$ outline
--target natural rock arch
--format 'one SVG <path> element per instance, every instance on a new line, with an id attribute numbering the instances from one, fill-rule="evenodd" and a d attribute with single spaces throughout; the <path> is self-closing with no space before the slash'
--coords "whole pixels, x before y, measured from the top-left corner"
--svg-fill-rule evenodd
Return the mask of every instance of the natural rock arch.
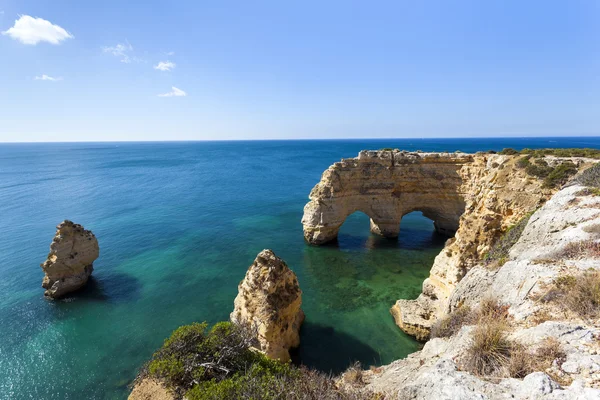
<path id="1" fill-rule="evenodd" d="M 437 230 L 449 236 L 455 234 L 435 259 L 428 278 L 424 281 L 421 295 L 415 300 L 399 299 L 390 310 L 398 327 L 419 339 L 427 339 L 430 328 L 438 317 L 448 312 L 450 294 L 474 263 L 483 257 L 493 243 L 505 229 L 514 224 L 549 198 L 553 190 L 542 188 L 542 180 L 532 179 L 517 163 L 519 156 L 484 153 L 471 154 L 459 153 L 431 153 L 381 150 L 377 151 L 361 151 L 358 157 L 337 162 L 324 172 L 320 181 L 312 190 L 302 218 L 305 239 L 310 243 L 318 245 L 336 239 L 338 231 L 345 218 L 355 210 L 361 210 L 371 217 L 371 231 L 391 238 L 399 234 L 401 216 L 413 211 L 421 211 L 427 217 L 433 220 Z"/>
<path id="2" fill-rule="evenodd" d="M 357 211 L 361 211 L 370 218 L 370 228 L 373 233 L 392 238 L 398 236 L 402 217 L 412 211 L 421 211 L 423 215 L 433 220 L 437 231 L 451 237 L 458 228 L 460 217 L 464 211 L 465 203 L 460 189 L 463 182 L 459 172 L 462 165 L 472 161 L 471 155 L 456 153 L 412 153 L 396 151 L 362 151 L 357 158 L 343 160 L 333 165 L 323 173 L 321 181 L 311 190 L 310 201 L 305 207 L 303 221 L 305 239 L 312 244 L 322 244 L 336 239 L 340 228 L 347 217 Z"/>

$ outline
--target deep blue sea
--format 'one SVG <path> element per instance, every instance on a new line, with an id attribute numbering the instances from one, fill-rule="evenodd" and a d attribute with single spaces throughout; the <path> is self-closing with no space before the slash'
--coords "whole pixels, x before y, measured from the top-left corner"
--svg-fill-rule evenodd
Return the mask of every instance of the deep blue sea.
<path id="1" fill-rule="evenodd" d="M 399 240 L 391 241 L 370 235 L 368 217 L 359 213 L 350 216 L 342 228 L 337 246 L 314 247 L 304 244 L 300 220 L 309 193 L 327 167 L 342 158 L 356 156 L 360 150 L 391 147 L 409 150 L 471 152 L 504 148 L 577 147 L 600 148 L 600 138 L 573 138 L 435 139 L 117 143 L 0 144 L 0 399 L 125 399 L 137 370 L 175 327 L 197 321 L 215 322 L 228 319 L 239 282 L 260 249 L 271 248 L 298 274 L 306 317 L 296 361 L 327 371 L 340 372 L 356 359 L 366 366 L 386 363 L 419 349 L 419 344 L 398 330 L 389 313 L 389 308 L 398 298 L 415 298 L 444 239 L 434 234 L 432 222 L 416 212 L 404 217 Z M 43 298 L 41 262 L 45 260 L 57 223 L 68 218 L 95 232 L 101 248 L 92 279 L 84 290 L 60 301 L 49 301 Z"/>

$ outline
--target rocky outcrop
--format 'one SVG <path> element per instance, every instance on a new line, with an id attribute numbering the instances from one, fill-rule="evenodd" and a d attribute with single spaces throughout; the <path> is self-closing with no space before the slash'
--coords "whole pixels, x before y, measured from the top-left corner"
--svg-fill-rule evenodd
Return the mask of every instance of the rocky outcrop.
<path id="1" fill-rule="evenodd" d="M 57 230 L 50 247 L 50 252 L 45 262 L 40 265 L 45 274 L 41 286 L 46 289 L 45 295 L 50 298 L 59 298 L 70 292 L 77 290 L 86 284 L 93 270 L 93 262 L 99 257 L 99 248 L 97 239 L 92 232 L 73 222 L 66 220 L 57 226 Z"/>
<path id="2" fill-rule="evenodd" d="M 559 191 L 537 211 L 532 215 L 519 239 L 511 248 L 506 262 L 494 269 L 482 264 L 475 264 L 456 285 L 448 300 L 450 311 L 467 306 L 474 310 L 484 299 L 495 298 L 507 308 L 508 340 L 520 344 L 529 351 L 537 348 L 550 338 L 558 343 L 564 355 L 542 370 L 533 372 L 521 379 L 505 377 L 480 377 L 467 372 L 461 363 L 472 342 L 475 326 L 464 326 L 449 338 L 437 338 L 429 340 L 422 350 L 386 366 L 363 372 L 366 390 L 389 394 L 398 399 L 503 399 L 507 398 L 526 399 L 599 399 L 600 393 L 600 321 L 571 314 L 559 307 L 560 302 L 541 301 L 559 277 L 574 276 L 589 269 L 600 270 L 597 254 L 582 254 L 572 257 L 564 250 L 576 243 L 598 241 L 600 237 L 600 196 L 595 196 L 581 186 L 572 185 Z"/>
<path id="3" fill-rule="evenodd" d="M 176 396 L 171 392 L 161 383 L 157 381 L 150 378 L 145 378 L 138 383 L 133 387 L 132 391 L 128 397 L 128 400 L 176 400 Z"/>
<path id="4" fill-rule="evenodd" d="M 270 250 L 264 250 L 259 253 L 254 262 L 249 268 L 244 279 L 238 286 L 238 294 L 234 302 L 234 309 L 230 317 L 231 321 L 247 328 L 256 334 L 256 347 L 268 357 L 285 361 L 290 361 L 289 349 L 297 347 L 300 343 L 299 330 L 305 316 L 301 309 L 302 295 L 296 275 L 291 271 L 283 260 L 278 257 Z"/>
<path id="5" fill-rule="evenodd" d="M 336 238 L 339 229 L 346 217 L 356 211 L 361 211 L 371 217 L 371 231 L 389 237 L 398 236 L 402 216 L 413 211 L 420 211 L 433 221 L 438 232 L 452 237 L 435 260 L 428 279 L 424 282 L 422 295 L 416 300 L 400 300 L 392 307 L 391 312 L 398 326 L 406 332 L 420 339 L 426 339 L 431 326 L 438 316 L 447 312 L 449 295 L 471 266 L 484 255 L 501 232 L 538 207 L 552 194 L 552 190 L 543 188 L 540 180 L 534 179 L 515 165 L 516 157 L 496 154 L 430 153 L 381 150 L 383 151 L 362 151 L 357 158 L 341 160 L 323 173 L 321 180 L 310 193 L 310 201 L 305 207 L 302 221 L 306 240 L 312 244 L 321 244 Z"/>
<path id="6" fill-rule="evenodd" d="M 459 218 L 463 214 L 465 206 L 461 172 L 463 165 L 473 164 L 473 156 L 462 153 L 414 153 L 397 151 L 361 151 L 357 158 L 345 159 L 332 165 L 323 174 L 321 180 L 312 190 L 309 197 L 310 201 L 305 207 L 302 221 L 305 239 L 312 244 L 322 244 L 336 239 L 339 229 L 349 215 L 360 210 L 371 218 L 371 232 L 388 237 L 397 237 L 399 232 L 401 217 L 417 209 L 433 220 L 438 231 L 452 237 L 459 226 Z"/>

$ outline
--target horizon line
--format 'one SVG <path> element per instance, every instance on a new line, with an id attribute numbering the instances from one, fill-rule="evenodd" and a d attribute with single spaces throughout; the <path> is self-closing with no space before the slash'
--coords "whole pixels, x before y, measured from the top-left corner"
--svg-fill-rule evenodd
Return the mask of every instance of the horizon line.
<path id="1" fill-rule="evenodd" d="M 258 142 L 273 141 L 347 141 L 370 140 L 437 140 L 460 139 L 533 139 L 556 138 L 600 138 L 600 134 L 593 135 L 571 136 L 572 135 L 562 136 L 558 135 L 540 136 L 472 136 L 466 137 L 462 136 L 444 137 L 380 137 L 370 138 L 366 137 L 348 138 L 282 138 L 260 139 L 182 139 L 160 140 L 91 140 L 69 141 L 0 141 L 0 145 L 7 144 L 52 144 L 85 143 L 183 143 L 206 142 L 247 142 L 254 141 Z"/>

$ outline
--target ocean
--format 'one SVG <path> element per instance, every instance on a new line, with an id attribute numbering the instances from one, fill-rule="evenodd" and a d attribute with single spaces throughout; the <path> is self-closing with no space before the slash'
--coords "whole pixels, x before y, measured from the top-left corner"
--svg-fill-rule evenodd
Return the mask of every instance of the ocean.
<path id="1" fill-rule="evenodd" d="M 407 150 L 472 152 L 505 148 L 582 147 L 600 148 L 600 138 L 568 137 L 560 138 L 418 139 L 192 142 L 0 144 L 0 399 L 126 399 L 135 373 L 176 327 L 196 321 L 215 322 L 228 319 L 239 283 L 260 249 L 270 248 L 298 274 L 306 320 L 301 333 L 301 346 L 295 355 L 295 361 L 325 371 L 340 372 L 357 360 L 365 367 L 393 361 L 419 349 L 420 344 L 401 332 L 394 324 L 389 309 L 398 298 L 415 298 L 445 240 L 434 232 L 432 222 L 416 212 L 403 217 L 399 240 L 389 240 L 370 235 L 368 217 L 358 212 L 348 218 L 335 245 L 315 247 L 305 244 L 300 221 L 309 193 L 327 167 L 342 158 L 355 157 L 361 149 L 398 148 Z M 93 231 L 99 240 L 100 256 L 94 264 L 94 276 L 85 289 L 60 301 L 47 301 L 40 286 L 43 274 L 39 264 L 45 260 L 57 224 L 67 218 Z"/>

